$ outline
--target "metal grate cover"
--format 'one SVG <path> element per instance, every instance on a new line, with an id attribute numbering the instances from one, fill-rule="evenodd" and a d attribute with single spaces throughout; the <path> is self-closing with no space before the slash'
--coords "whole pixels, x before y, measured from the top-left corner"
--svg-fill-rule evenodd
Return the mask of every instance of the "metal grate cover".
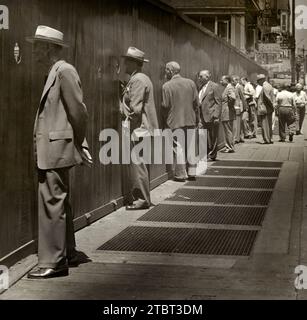
<path id="1" fill-rule="evenodd" d="M 99 248 L 98 250 L 110 251 L 139 252 L 170 253 L 195 254 L 218 255 L 245 256 L 249 256 L 251 252 L 253 245 L 257 235 L 257 231 L 243 230 L 226 230 L 204 229 L 171 228 L 149 227 L 137 227 L 129 227 Z"/>
<path id="2" fill-rule="evenodd" d="M 167 200 L 174 201 L 197 202 L 208 202 L 218 204 L 244 205 L 268 205 L 271 197 L 272 193 L 271 191 L 254 191 L 248 190 L 244 191 L 240 190 L 201 190 L 185 189 L 181 189 L 176 192 L 176 194 Z"/>
<path id="3" fill-rule="evenodd" d="M 214 163 L 213 162 L 212 167 L 228 166 L 229 167 L 246 167 L 273 168 L 281 168 L 283 164 L 282 162 L 270 162 L 252 161 L 218 161 Z"/>
<path id="4" fill-rule="evenodd" d="M 236 188 L 259 189 L 274 189 L 277 180 L 269 179 L 271 180 L 265 179 L 261 179 L 253 180 L 247 179 L 225 178 L 204 177 L 202 178 L 198 178 L 197 181 L 193 182 L 189 182 L 185 185 L 190 186 L 201 187 L 199 186 L 208 187 L 214 187 Z"/>
<path id="5" fill-rule="evenodd" d="M 137 221 L 167 222 L 182 223 L 193 223 L 212 224 L 233 225 L 256 226 L 261 226 L 264 219 L 266 208 L 256 207 L 233 207 L 211 206 L 191 206 L 169 205 L 162 204 L 155 207 L 139 219 Z"/>
<path id="6" fill-rule="evenodd" d="M 258 169 L 247 169 L 241 168 L 243 169 L 233 168 L 225 168 L 213 167 L 215 168 L 210 167 L 206 172 L 204 175 L 219 176 L 236 176 L 257 177 L 278 177 L 280 172 L 280 170 L 276 170 L 272 169 L 272 170 L 268 169 L 264 170 Z"/>

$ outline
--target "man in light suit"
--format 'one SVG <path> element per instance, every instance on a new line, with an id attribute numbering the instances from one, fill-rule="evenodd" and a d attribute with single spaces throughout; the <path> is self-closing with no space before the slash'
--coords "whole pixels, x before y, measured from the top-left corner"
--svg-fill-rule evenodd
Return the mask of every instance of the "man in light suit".
<path id="1" fill-rule="evenodd" d="M 129 82 L 124 89 L 123 97 L 120 106 L 120 110 L 126 121 L 129 125 L 129 129 L 132 134 L 132 138 L 135 137 L 135 141 L 132 141 L 132 150 L 142 138 L 154 135 L 154 130 L 159 129 L 155 104 L 154 97 L 153 85 L 149 77 L 142 72 L 143 64 L 149 62 L 145 57 L 145 53 L 134 47 L 129 47 L 127 53 L 123 56 L 125 60 L 126 73 L 130 76 Z M 128 167 L 128 179 L 131 203 L 127 205 L 126 209 L 131 211 L 148 209 L 151 205 L 150 192 L 150 182 L 148 169 L 142 159 L 141 163 L 135 163 L 131 162 Z"/>
<path id="2" fill-rule="evenodd" d="M 229 75 L 224 75 L 221 79 L 221 85 L 225 88 L 222 95 L 222 110 L 221 119 L 224 131 L 225 137 L 225 149 L 221 152 L 226 153 L 235 153 L 234 143 L 234 139 L 233 130 L 234 126 L 233 124 L 236 118 L 236 113 L 235 106 L 236 98 L 235 89 L 232 84 L 232 79 Z"/>
<path id="3" fill-rule="evenodd" d="M 235 89 L 236 97 L 235 107 L 236 113 L 236 119 L 234 123 L 234 136 L 235 144 L 241 143 L 245 143 L 244 138 L 245 137 L 244 130 L 243 116 L 244 114 L 247 110 L 247 104 L 246 100 L 244 96 L 244 89 L 241 83 L 240 77 L 238 76 L 233 76 L 233 85 Z"/>
<path id="4" fill-rule="evenodd" d="M 42 279 L 67 275 L 69 261 L 74 259 L 76 242 L 74 235 L 73 216 L 69 200 L 69 169 L 84 162 L 91 163 L 91 159 L 85 137 L 88 115 L 86 107 L 83 102 L 83 96 L 79 77 L 75 68 L 60 58 L 63 47 L 67 46 L 63 40 L 63 32 L 44 26 L 38 26 L 35 36 L 26 39 L 33 44 L 34 55 L 38 63 L 50 68 L 37 113 L 34 129 L 34 143 L 35 159 L 39 177 L 38 200 L 39 222 L 38 257 L 38 269 L 30 272 L 27 277 L 34 279 Z"/>
<path id="5" fill-rule="evenodd" d="M 202 70 L 199 74 L 198 78 L 200 86 L 199 98 L 200 100 L 200 116 L 203 128 L 208 131 L 208 160 L 214 161 L 217 159 L 218 147 L 218 138 L 220 119 L 221 115 L 222 103 L 221 91 L 218 84 L 212 81 L 211 80 L 211 72 L 207 70 Z"/>
<path id="6" fill-rule="evenodd" d="M 166 64 L 165 72 L 165 76 L 168 81 L 163 85 L 162 92 L 163 98 L 162 105 L 167 114 L 167 125 L 173 132 L 178 129 L 181 129 L 184 133 L 185 141 L 185 145 L 183 146 L 181 141 L 174 139 L 174 149 L 176 157 L 174 180 L 180 182 L 187 180 L 195 181 L 197 165 L 194 160 L 195 151 L 192 150 L 195 145 L 192 140 L 196 141 L 196 127 L 199 121 L 199 111 L 198 94 L 196 84 L 190 79 L 185 78 L 180 75 L 180 65 L 174 61 Z"/>
<path id="7" fill-rule="evenodd" d="M 263 140 L 262 144 L 273 144 L 273 121 L 272 116 L 274 111 L 275 101 L 274 89 L 270 83 L 266 80 L 266 76 L 263 74 L 258 74 L 257 79 L 258 85 L 262 88 L 259 92 L 259 96 L 257 101 L 258 109 L 258 115 L 261 123 Z"/>

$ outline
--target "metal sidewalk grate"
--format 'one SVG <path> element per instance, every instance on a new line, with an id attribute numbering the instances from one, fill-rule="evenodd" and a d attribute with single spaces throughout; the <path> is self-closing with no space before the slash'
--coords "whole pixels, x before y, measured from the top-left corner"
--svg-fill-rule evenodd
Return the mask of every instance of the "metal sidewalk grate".
<path id="1" fill-rule="evenodd" d="M 247 179 L 225 178 L 204 177 L 202 178 L 197 178 L 197 181 L 193 182 L 189 182 L 185 185 L 187 186 L 202 187 L 214 187 L 237 188 L 258 189 L 274 189 L 277 180 L 269 179 L 271 180 L 265 179 L 261 179 L 253 180 Z"/>
<path id="2" fill-rule="evenodd" d="M 169 205 L 162 204 L 155 207 L 139 219 L 137 221 L 167 222 L 180 223 L 190 223 L 213 224 L 231 225 L 252 226 L 261 226 L 264 219 L 266 208 L 256 207 L 239 207 L 205 206 L 191 206 Z"/>
<path id="3" fill-rule="evenodd" d="M 197 202 L 206 202 L 218 204 L 239 205 L 268 205 L 271 197 L 272 193 L 271 191 L 254 191 L 248 190 L 244 191 L 240 190 L 201 190 L 185 189 L 181 189 L 176 192 L 176 194 L 167 200 L 174 201 Z"/>
<path id="4" fill-rule="evenodd" d="M 268 169 L 264 170 L 258 169 L 247 169 L 241 168 L 243 169 L 233 168 L 228 168 L 210 167 L 208 169 L 204 175 L 219 176 L 236 176 L 257 177 L 278 177 L 280 172 L 280 170 L 276 170 L 272 169 L 272 170 Z"/>
<path id="5" fill-rule="evenodd" d="M 99 248 L 98 250 L 111 251 L 138 252 L 163 253 L 197 254 L 216 255 L 249 256 L 251 252 L 253 245 L 257 235 L 257 231 L 243 230 L 225 230 L 203 229 L 170 228 L 150 227 L 129 227 Z"/>
<path id="6" fill-rule="evenodd" d="M 271 162 L 253 161 L 218 161 L 214 163 L 213 162 L 212 167 L 228 166 L 229 167 L 250 167 L 269 168 L 281 168 L 283 164 L 282 162 Z"/>

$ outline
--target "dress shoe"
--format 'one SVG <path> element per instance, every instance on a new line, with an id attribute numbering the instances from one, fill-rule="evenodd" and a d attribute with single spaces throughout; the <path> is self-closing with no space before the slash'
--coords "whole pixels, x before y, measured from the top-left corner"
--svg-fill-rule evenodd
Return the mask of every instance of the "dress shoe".
<path id="1" fill-rule="evenodd" d="M 196 177 L 194 176 L 189 176 L 188 179 L 188 181 L 196 181 Z"/>
<path id="2" fill-rule="evenodd" d="M 88 263 L 93 261 L 84 253 L 83 252 L 75 251 L 73 255 L 72 255 L 67 258 L 68 262 L 68 266 L 72 268 L 76 268 L 77 267 L 81 264 L 83 264 Z"/>
<path id="3" fill-rule="evenodd" d="M 47 279 L 51 278 L 68 276 L 69 272 L 69 271 L 67 267 L 62 267 L 64 268 L 39 268 L 33 271 L 29 272 L 27 277 L 30 279 Z"/>
<path id="4" fill-rule="evenodd" d="M 146 210 L 150 208 L 151 207 L 147 204 L 132 204 L 134 205 L 130 205 L 126 207 L 126 210 L 129 211 Z"/>
<path id="5" fill-rule="evenodd" d="M 186 179 L 182 178 L 174 178 L 173 181 L 178 182 L 182 182 L 182 183 L 186 182 Z"/>
<path id="6" fill-rule="evenodd" d="M 293 138 L 294 134 L 290 134 L 289 137 L 289 141 L 292 142 L 293 142 Z"/>
<path id="7" fill-rule="evenodd" d="M 235 151 L 233 150 L 227 149 L 220 152 L 224 153 L 228 153 L 226 154 L 231 153 L 235 153 Z"/>
<path id="8" fill-rule="evenodd" d="M 285 143 L 285 140 L 280 139 L 279 142 L 284 143 Z"/>

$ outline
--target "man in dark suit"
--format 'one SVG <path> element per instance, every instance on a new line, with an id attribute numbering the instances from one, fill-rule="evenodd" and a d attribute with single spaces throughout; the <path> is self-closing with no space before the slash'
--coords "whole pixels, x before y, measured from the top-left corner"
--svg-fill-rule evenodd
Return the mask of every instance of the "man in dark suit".
<path id="1" fill-rule="evenodd" d="M 121 113 L 125 118 L 125 122 L 129 124 L 129 129 L 133 140 L 131 143 L 132 151 L 140 139 L 147 137 L 153 136 L 159 127 L 154 99 L 153 85 L 149 77 L 142 72 L 142 67 L 145 62 L 149 62 L 145 57 L 145 53 L 134 47 L 130 47 L 124 56 L 125 60 L 126 73 L 130 76 L 129 81 L 124 90 L 124 94 L 120 106 Z M 128 167 L 128 179 L 130 195 L 133 203 L 128 204 L 126 210 L 142 210 L 147 209 L 151 206 L 149 172 L 142 158 L 140 163 L 135 163 L 131 162 Z"/>
<path id="2" fill-rule="evenodd" d="M 222 103 L 221 91 L 218 84 L 214 83 L 211 79 L 211 72 L 207 70 L 204 70 L 199 73 L 198 77 L 200 88 L 199 96 L 200 104 L 200 117 L 203 128 L 208 130 L 208 160 L 216 161 L 218 150 L 218 138 L 220 119 L 221 115 Z"/>
<path id="3" fill-rule="evenodd" d="M 167 125 L 173 132 L 178 129 L 181 129 L 185 137 L 185 146 L 182 146 L 182 142 L 175 139 L 174 140 L 176 160 L 174 178 L 176 181 L 183 182 L 187 179 L 195 181 L 197 165 L 194 160 L 195 151 L 191 149 L 196 145 L 188 139 L 196 139 L 196 127 L 199 121 L 198 100 L 198 94 L 196 85 L 192 80 L 185 78 L 180 75 L 180 65 L 176 62 L 170 62 L 166 64 L 165 75 L 168 80 L 163 86 L 162 90 L 163 98 L 162 105 L 167 113 Z M 192 135 L 188 134 L 188 131 L 193 133 Z"/>
<path id="4" fill-rule="evenodd" d="M 235 106 L 236 98 L 235 89 L 232 84 L 232 79 L 229 75 L 224 75 L 221 79 L 221 83 L 224 88 L 222 96 L 222 110 L 221 119 L 223 126 L 225 137 L 225 149 L 221 152 L 228 153 L 235 153 L 234 144 L 234 122 L 236 118 L 236 113 Z"/>
<path id="5" fill-rule="evenodd" d="M 91 159 L 85 137 L 88 115 L 86 107 L 83 102 L 83 97 L 80 79 L 75 68 L 60 58 L 62 48 L 66 45 L 63 40 L 63 32 L 44 26 L 39 26 L 34 37 L 26 39 L 33 44 L 36 61 L 49 68 L 49 74 L 42 95 L 34 126 L 34 141 L 35 159 L 39 177 L 38 200 L 39 222 L 38 257 L 38 269 L 29 273 L 28 277 L 33 279 L 40 278 L 47 278 L 67 275 L 69 260 L 74 258 L 75 250 L 75 243 L 73 217 L 69 201 L 69 169 L 84 162 L 91 163 Z"/>

